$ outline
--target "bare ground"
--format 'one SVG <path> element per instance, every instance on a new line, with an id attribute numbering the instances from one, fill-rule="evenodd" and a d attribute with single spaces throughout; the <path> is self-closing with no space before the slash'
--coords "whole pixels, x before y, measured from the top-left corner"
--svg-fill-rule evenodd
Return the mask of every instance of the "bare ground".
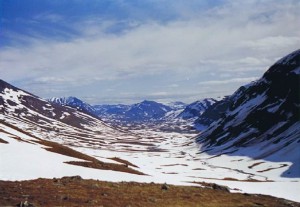
<path id="1" fill-rule="evenodd" d="M 215 207 L 220 206 L 224 207 L 243 206 L 248 207 L 263 206 L 300 207 L 300 203 L 293 202 L 282 199 L 269 196 L 234 193 L 230 193 L 225 190 L 214 188 L 214 184 L 208 185 L 204 188 L 187 186 L 177 186 L 162 184 L 151 184 L 128 182 L 115 183 L 92 180 L 85 180 L 78 176 L 64 177 L 60 179 L 40 179 L 16 182 L 10 181 L 0 181 L 0 206 L 17 206 L 27 201 L 28 206 L 64 206 L 68 207 L 83 206 L 125 206 L 130 207 L 139 206 L 143 207 L 152 206 L 169 206 L 176 207 L 183 206 L 187 207 L 192 206 Z"/>

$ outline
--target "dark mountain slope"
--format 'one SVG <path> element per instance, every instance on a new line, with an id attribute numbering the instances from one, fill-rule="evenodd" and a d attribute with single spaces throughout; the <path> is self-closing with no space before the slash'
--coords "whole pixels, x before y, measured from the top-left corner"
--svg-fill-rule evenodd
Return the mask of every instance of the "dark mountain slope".
<path id="1" fill-rule="evenodd" d="M 196 127 L 200 129 L 206 128 L 212 124 L 214 122 L 220 119 L 224 114 L 228 108 L 230 104 L 230 100 L 228 96 L 226 97 L 223 98 L 223 99 L 216 102 L 207 108 L 200 116 L 195 122 Z"/>
<path id="2" fill-rule="evenodd" d="M 148 101 L 146 100 L 139 103 L 134 104 L 130 105 L 124 105 L 120 104 L 116 105 L 98 105 L 94 106 L 97 115 L 101 118 L 106 119 L 104 120 L 109 120 L 109 119 L 117 121 L 134 122 L 145 122 L 150 121 L 157 120 L 165 116 L 166 113 L 172 110 L 172 108 L 166 105 L 153 101 Z"/>
<path id="3" fill-rule="evenodd" d="M 91 115 L 95 115 L 95 109 L 90 105 L 75 97 L 66 97 L 68 98 L 63 97 L 61 98 L 53 98 L 49 99 L 49 102 L 60 105 L 65 106 L 70 106 L 70 107 L 78 109 L 78 110 Z"/>
<path id="4" fill-rule="evenodd" d="M 202 100 L 196 101 L 186 106 L 185 109 L 176 117 L 179 118 L 186 119 L 197 118 L 207 109 L 216 102 L 216 100 L 211 98 L 207 98 Z"/>
<path id="5" fill-rule="evenodd" d="M 258 81 L 251 83 L 238 89 L 233 95 L 229 97 L 229 107 L 222 117 L 222 118 L 215 122 L 197 138 L 197 142 L 202 144 L 202 149 L 211 153 L 235 151 L 256 158 L 261 158 L 275 160 L 282 160 L 298 162 L 296 176 L 300 176 L 300 118 L 300 50 L 298 50 L 276 62 Z M 242 150 L 247 147 L 251 151 Z M 285 154 L 285 157 L 278 156 Z"/>
<path id="6" fill-rule="evenodd" d="M 1 80 L 0 83 L 0 120 L 4 124 L 8 124 L 37 137 L 43 137 L 43 139 L 56 141 L 65 145 L 93 147 L 105 147 L 110 148 L 118 137 L 122 137 L 129 140 L 134 140 L 139 139 L 133 133 L 125 131 L 119 128 L 110 126 L 98 118 L 71 107 L 51 103 L 47 101 L 11 85 Z"/>

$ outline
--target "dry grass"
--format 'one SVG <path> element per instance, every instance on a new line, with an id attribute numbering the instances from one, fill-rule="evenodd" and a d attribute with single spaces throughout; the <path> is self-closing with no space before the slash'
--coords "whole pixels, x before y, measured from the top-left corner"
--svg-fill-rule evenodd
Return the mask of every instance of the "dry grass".
<path id="1" fill-rule="evenodd" d="M 10 143 L 0 138 L 0 143 L 6 144 Z"/>
<path id="2" fill-rule="evenodd" d="M 256 171 L 260 173 L 263 172 L 270 171 L 271 170 L 278 169 L 288 166 L 287 164 L 282 164 L 278 167 L 269 168 L 267 169 L 258 171 Z"/>
<path id="3" fill-rule="evenodd" d="M 269 179 L 263 180 L 259 180 L 250 178 L 248 179 L 238 179 L 230 177 L 226 177 L 218 179 L 218 178 L 201 177 L 199 176 L 195 177 L 197 176 L 191 176 L 189 177 L 199 178 L 207 180 L 220 180 L 233 181 L 237 182 L 235 181 L 244 182 L 275 182 L 272 180 L 267 180 Z M 195 183 L 197 183 L 196 181 Z"/>
<path id="4" fill-rule="evenodd" d="M 0 181 L 0 206 L 16 206 L 17 204 L 26 200 L 35 206 L 73 206 L 122 206 L 139 206 L 143 207 L 154 206 L 161 207 L 159 206 L 186 207 L 192 206 L 207 207 L 215 207 L 220 206 L 224 207 L 243 206 L 247 206 L 251 207 L 258 206 L 282 206 L 280 207 L 290 206 L 299 207 L 300 203 L 291 202 L 283 199 L 275 198 L 270 196 L 230 193 L 220 190 L 209 189 L 210 185 L 206 188 L 179 186 L 167 186 L 159 184 L 149 184 L 128 182 L 117 183 L 89 180 L 83 180 L 78 176 L 73 177 L 65 177 L 61 179 L 39 179 L 35 180 L 18 182 L 6 181 Z"/>
<path id="5" fill-rule="evenodd" d="M 130 166 L 138 168 L 139 167 L 135 165 L 128 161 L 117 157 L 112 157 L 114 158 L 108 158 L 110 159 L 120 163 L 122 163 L 128 166 Z"/>
<path id="6" fill-rule="evenodd" d="M 122 161 L 121 164 L 108 163 L 102 162 L 91 156 L 87 155 L 55 142 L 43 140 L 36 137 L 19 129 L 8 124 L 3 122 L 0 119 L 0 123 L 8 126 L 36 139 L 36 141 L 31 140 L 34 142 L 46 147 L 44 149 L 51 152 L 64 155 L 67 156 L 84 160 L 83 162 L 77 162 L 73 161 L 69 162 L 65 162 L 68 164 L 78 165 L 79 166 L 92 168 L 106 170 L 111 170 L 130 173 L 135 174 L 142 175 L 146 175 L 143 173 L 128 167 L 129 162 L 125 160 L 118 158 L 119 161 Z M 11 134 L 11 138 L 15 139 L 22 142 L 26 142 L 31 144 L 33 144 L 16 136 L 12 135 Z M 0 138 L 0 143 L 9 143 L 4 140 Z M 136 166 L 134 165 L 130 163 L 131 166 Z M 1 129 L 0 132 L 2 131 Z"/>
<path id="7" fill-rule="evenodd" d="M 49 151 L 68 156 L 84 160 L 85 161 L 73 161 L 65 162 L 65 163 L 79 166 L 97 169 L 107 170 L 111 170 L 130 173 L 134 174 L 143 175 L 145 175 L 143 173 L 128 167 L 128 165 L 126 164 L 120 164 L 108 163 L 102 162 L 93 157 L 87 155 L 79 152 L 70 148 L 54 142 L 42 140 L 41 139 L 38 143 L 48 147 L 45 150 Z M 124 159 L 123 162 L 127 162 Z"/>
<path id="8" fill-rule="evenodd" d="M 248 166 L 249 169 L 253 169 L 252 168 L 261 164 L 266 163 L 264 162 L 258 162 L 256 163 L 252 164 L 254 165 Z"/>

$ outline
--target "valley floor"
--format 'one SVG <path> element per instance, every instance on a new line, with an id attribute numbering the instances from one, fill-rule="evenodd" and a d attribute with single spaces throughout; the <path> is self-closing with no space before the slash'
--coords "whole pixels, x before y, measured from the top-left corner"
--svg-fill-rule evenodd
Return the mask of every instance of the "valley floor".
<path id="1" fill-rule="evenodd" d="M 1 161 L 0 180 L 8 180 L 12 181 L 29 180 L 40 178 L 49 178 L 78 175 L 85 179 L 93 179 L 116 182 L 164 183 L 183 186 L 203 187 L 204 182 L 228 186 L 230 192 L 261 194 L 269 195 L 299 202 L 300 178 L 285 178 L 281 176 L 283 172 L 289 170 L 292 164 L 287 162 L 272 162 L 264 160 L 254 160 L 248 157 L 240 156 L 218 155 L 213 156 L 205 153 L 199 153 L 199 147 L 194 142 L 194 134 L 184 134 L 176 132 L 163 132 L 153 129 L 136 129 L 131 131 L 137 135 L 137 140 L 124 140 L 120 137 L 114 141 L 102 147 L 92 147 L 91 143 L 73 145 L 67 144 L 72 153 L 61 152 L 57 149 L 51 151 L 56 153 L 49 153 L 50 146 L 39 143 L 34 138 L 1 124 L 0 136 L 3 143 L 0 143 Z M 171 190 L 163 195 L 159 185 L 133 184 L 127 184 L 117 183 L 118 186 L 128 185 L 139 186 L 145 186 L 145 196 L 141 189 L 136 191 L 128 204 L 132 206 L 132 202 L 139 198 L 146 199 L 144 207 L 151 204 L 151 193 L 159 193 L 158 197 L 154 196 L 154 200 L 159 201 L 156 206 L 167 204 L 171 206 L 179 206 L 185 203 L 174 204 L 177 198 L 186 198 L 198 206 L 220 206 L 222 199 L 216 205 L 202 204 L 211 197 L 203 196 L 195 196 L 201 189 L 191 187 L 187 188 L 179 187 L 173 187 L 181 192 L 190 191 L 194 193 L 184 193 L 177 197 L 172 196 L 167 199 L 160 196 L 168 195 Z M 40 182 L 39 186 L 47 192 L 51 188 L 54 192 L 52 180 L 38 180 L 20 182 L 29 186 L 29 193 L 23 192 L 30 195 L 34 193 L 33 187 L 36 182 Z M 1 194 L 6 193 L 6 188 L 12 192 L 16 191 L 14 195 L 18 198 L 23 195 L 15 189 L 19 182 L 1 182 Z M 235 200 L 235 196 L 224 196 L 232 202 L 240 202 L 239 198 L 245 198 L 240 194 L 231 194 L 241 196 Z M 54 198 L 46 197 L 46 201 L 38 200 L 39 195 L 37 193 L 34 197 L 39 205 L 49 200 Z M 64 144 L 61 139 L 57 138 L 52 140 L 58 143 Z M 253 206 L 254 200 L 241 206 Z M 114 195 L 106 201 L 117 199 L 118 195 Z M 85 193 L 94 190 L 83 187 Z M 64 194 L 72 195 L 66 187 Z M 81 157 L 73 151 L 89 156 Z M 117 191 L 109 191 L 109 194 L 120 193 Z M 80 181 L 84 183 L 93 182 L 97 183 L 97 181 Z M 93 164 L 95 157 L 99 163 Z M 83 163 L 85 167 L 81 167 L 79 163 Z M 156 190 L 150 190 L 154 185 Z M 122 166 L 116 169 L 115 165 Z M 111 182 L 104 185 L 113 185 Z M 96 165 L 98 169 L 91 168 Z M 90 198 L 83 201 L 94 200 Z M 63 188 L 65 185 L 57 185 Z M 269 204 L 264 206 L 273 206 Z M 18 201 L 13 199 L 10 201 Z"/>

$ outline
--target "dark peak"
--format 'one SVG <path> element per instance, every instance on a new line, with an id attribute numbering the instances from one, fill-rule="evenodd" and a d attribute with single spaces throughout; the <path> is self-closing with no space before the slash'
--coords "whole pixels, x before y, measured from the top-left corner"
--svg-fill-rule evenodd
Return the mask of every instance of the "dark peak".
<path id="1" fill-rule="evenodd" d="M 1 91 L 6 88 L 13 89 L 17 89 L 17 88 L 6 82 L 1 79 L 0 80 L 0 89 Z"/>
<path id="2" fill-rule="evenodd" d="M 216 100 L 212 98 L 204 98 L 206 99 L 198 100 L 196 101 L 191 103 L 191 104 L 188 105 L 190 106 L 200 105 L 207 104 L 212 104 L 216 102 Z"/>
<path id="3" fill-rule="evenodd" d="M 84 102 L 82 100 L 78 98 L 73 96 L 68 96 L 70 97 L 67 97 L 68 102 L 69 101 L 82 102 Z"/>
<path id="4" fill-rule="evenodd" d="M 133 105 L 140 106 L 166 106 L 162 104 L 154 101 L 145 100 L 139 103 Z"/>
<path id="5" fill-rule="evenodd" d="M 287 76 L 291 74 L 293 75 L 295 74 L 299 75 L 300 73 L 300 49 L 299 49 L 282 58 L 279 60 L 272 66 L 270 68 L 264 75 L 263 77 L 267 79 L 267 80 L 272 79 L 275 75 L 278 78 L 282 77 L 282 78 Z"/>
<path id="6" fill-rule="evenodd" d="M 83 101 L 78 98 L 73 96 L 68 96 L 70 97 L 60 97 L 58 98 L 54 97 L 48 100 L 51 102 L 60 103 L 67 104 L 76 102 L 77 103 L 84 103 Z"/>
<path id="7" fill-rule="evenodd" d="M 202 100 L 202 102 L 211 103 L 213 103 L 217 101 L 216 99 L 212 98 L 206 98 Z"/>
<path id="8" fill-rule="evenodd" d="M 176 102 L 171 102 L 171 104 L 178 105 L 186 105 L 186 103 L 179 101 L 174 101 Z"/>
<path id="9" fill-rule="evenodd" d="M 214 117 L 210 116 L 205 116 L 211 119 L 216 120 L 215 124 L 211 124 L 209 128 L 201 132 L 197 141 L 202 142 L 204 147 L 214 150 L 218 147 L 225 149 L 233 148 L 242 146 L 246 147 L 251 145 L 264 143 L 264 145 L 268 144 L 270 148 L 278 150 L 278 146 L 272 144 L 282 143 L 286 142 L 286 146 L 298 140 L 296 135 L 300 130 L 294 130 L 293 126 L 299 123 L 299 104 L 299 90 L 300 50 L 297 50 L 278 61 L 264 74 L 263 78 L 241 87 L 232 95 L 224 102 L 226 107 L 222 114 Z M 205 120 L 205 124 L 212 122 Z M 216 103 L 215 107 L 220 105 Z M 219 118 L 217 121 L 215 117 Z M 202 115 L 208 115 L 207 113 Z"/>
<path id="10" fill-rule="evenodd" d="M 275 65 L 298 65 L 299 67 L 300 63 L 300 49 L 297 50 L 282 58 L 275 63 Z"/>
<path id="11" fill-rule="evenodd" d="M 145 100 L 140 103 L 141 104 L 154 104 L 158 102 L 153 101 Z"/>
<path id="12" fill-rule="evenodd" d="M 26 91 L 16 87 L 6 82 L 1 79 L 0 80 L 0 92 L 4 90 L 6 88 L 11 89 L 15 91 L 21 90 L 22 91 L 26 93 L 35 97 L 38 97 Z"/>

